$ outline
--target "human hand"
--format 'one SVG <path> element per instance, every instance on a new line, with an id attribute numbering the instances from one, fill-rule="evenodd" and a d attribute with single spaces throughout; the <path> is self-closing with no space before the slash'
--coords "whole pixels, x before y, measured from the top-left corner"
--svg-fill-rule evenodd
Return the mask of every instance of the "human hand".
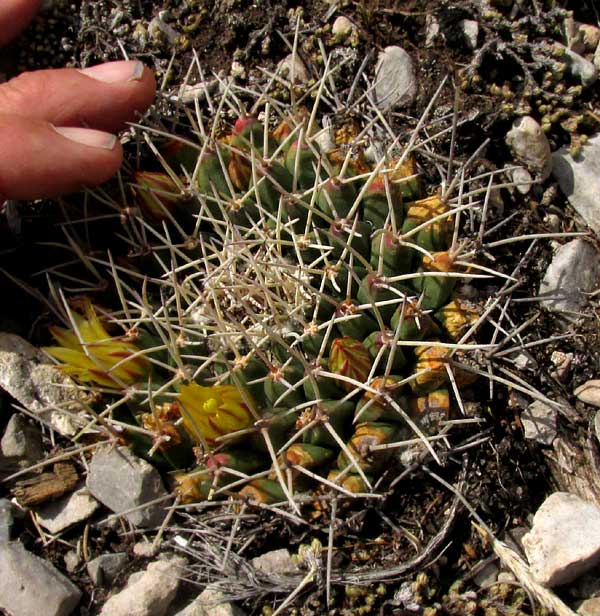
<path id="1" fill-rule="evenodd" d="M 0 203 L 6 199 L 32 199 L 54 196 L 101 183 L 115 174 L 122 162 L 122 147 L 113 132 L 118 131 L 125 122 L 135 119 L 136 112 L 143 112 L 153 101 L 156 85 L 152 72 L 139 61 L 122 61 L 108 63 L 85 69 L 63 69 L 45 70 L 22 74 L 0 86 Z M 40 6 L 42 0 L 0 0 L 0 45 L 5 44 L 25 27 Z"/>

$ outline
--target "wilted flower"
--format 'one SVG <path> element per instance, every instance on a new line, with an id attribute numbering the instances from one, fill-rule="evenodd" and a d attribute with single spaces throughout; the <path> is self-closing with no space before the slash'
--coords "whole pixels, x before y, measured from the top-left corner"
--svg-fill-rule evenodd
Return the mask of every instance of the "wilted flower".
<path id="1" fill-rule="evenodd" d="M 249 397 L 247 393 L 245 399 L 236 386 L 230 385 L 215 385 L 208 387 L 193 383 L 181 386 L 178 401 L 182 407 L 183 425 L 193 440 L 198 441 L 203 439 L 209 443 L 213 442 L 219 437 L 249 427 L 253 422 L 253 416 L 246 402 Z"/>
<path id="2" fill-rule="evenodd" d="M 51 327 L 50 331 L 60 346 L 46 347 L 45 351 L 61 362 L 60 369 L 81 383 L 91 383 L 110 388 L 120 388 L 144 380 L 150 371 L 150 364 L 146 357 L 140 354 L 140 350 L 128 340 L 127 336 L 110 336 L 98 318 L 90 299 L 84 298 L 81 303 L 83 315 L 72 313 L 75 329 L 68 329 L 60 327 Z"/>
<path id="3" fill-rule="evenodd" d="M 134 183 L 132 189 L 136 203 L 142 212 L 154 220 L 161 221 L 168 218 L 167 212 L 172 212 L 182 201 L 182 196 L 178 187 L 174 180 L 168 174 L 161 172 L 139 171 L 134 174 Z"/>

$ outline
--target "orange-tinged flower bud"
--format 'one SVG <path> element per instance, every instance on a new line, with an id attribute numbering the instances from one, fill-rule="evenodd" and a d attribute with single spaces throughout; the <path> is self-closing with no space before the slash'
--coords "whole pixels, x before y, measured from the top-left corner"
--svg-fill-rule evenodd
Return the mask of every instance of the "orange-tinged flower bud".
<path id="1" fill-rule="evenodd" d="M 243 396 L 235 385 L 215 385 L 208 387 L 192 383 L 180 386 L 180 393 L 178 399 L 181 409 L 184 427 L 194 441 L 198 442 L 205 441 L 212 445 L 218 437 L 247 428 L 253 423 L 254 417 L 247 404 L 251 399 L 248 393 Z"/>
<path id="2" fill-rule="evenodd" d="M 46 347 L 45 351 L 61 362 L 60 369 L 81 383 L 92 383 L 109 388 L 119 388 L 145 380 L 150 371 L 150 363 L 137 347 L 129 342 L 126 336 L 111 337 L 98 318 L 91 301 L 85 297 L 81 302 L 84 315 L 72 313 L 75 330 L 51 326 L 50 331 L 60 346 Z"/>
<path id="3" fill-rule="evenodd" d="M 343 376 L 349 377 L 361 383 L 365 382 L 372 367 L 372 358 L 367 350 L 360 341 L 347 337 L 335 339 L 332 344 L 328 363 L 330 371 Z M 344 380 L 339 380 L 339 384 L 347 391 L 352 391 L 356 386 Z"/>
<path id="4" fill-rule="evenodd" d="M 182 201 L 182 196 L 180 190 L 177 185 L 170 176 L 162 172 L 139 171 L 134 174 L 133 179 L 132 191 L 137 205 L 143 213 L 147 215 L 154 220 L 159 221 L 163 220 L 167 218 L 167 212 L 172 212 L 177 205 Z"/>

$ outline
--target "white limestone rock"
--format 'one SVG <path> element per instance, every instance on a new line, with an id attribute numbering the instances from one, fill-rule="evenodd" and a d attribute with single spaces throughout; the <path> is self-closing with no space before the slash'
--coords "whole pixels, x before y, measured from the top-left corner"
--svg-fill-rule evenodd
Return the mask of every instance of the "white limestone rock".
<path id="1" fill-rule="evenodd" d="M 127 446 L 98 449 L 90 462 L 86 485 L 93 496 L 112 511 L 116 513 L 126 512 L 154 500 L 167 495 L 158 471 L 146 461 L 134 455 Z M 166 514 L 163 503 L 159 503 L 123 514 L 133 525 L 144 527 L 157 526 L 162 522 Z"/>
<path id="2" fill-rule="evenodd" d="M 81 597 L 81 591 L 51 564 L 27 551 L 19 541 L 12 542 L 0 542 L 0 606 L 13 616 L 67 616 L 74 611 Z"/>
<path id="3" fill-rule="evenodd" d="M 47 503 L 37 509 L 36 516 L 39 524 L 53 534 L 57 534 L 75 524 L 83 521 L 89 518 L 98 509 L 100 505 L 84 485 L 74 492 L 55 501 Z"/>
<path id="4" fill-rule="evenodd" d="M 388 46 L 380 53 L 375 71 L 375 84 L 374 89 L 376 105 L 384 112 L 393 108 L 409 106 L 415 99 L 417 92 L 417 78 L 412 58 L 404 49 L 398 46 Z"/>
<path id="5" fill-rule="evenodd" d="M 538 122 L 530 116 L 524 116 L 514 121 L 512 128 L 506 135 L 505 140 L 517 161 L 535 174 L 539 179 L 544 180 L 548 178 L 552 170 L 552 161 L 550 145 L 546 136 Z"/>
<path id="6" fill-rule="evenodd" d="M 525 409 L 521 414 L 521 421 L 523 425 L 525 438 L 530 440 L 534 440 L 545 445 L 551 445 L 554 439 L 557 435 L 557 410 L 541 401 L 536 400 Z"/>
<path id="7" fill-rule="evenodd" d="M 540 284 L 539 293 L 542 306 L 551 311 L 563 313 L 579 313 L 587 303 L 586 293 L 590 293 L 596 289 L 600 281 L 600 259 L 593 245 L 581 238 L 577 238 L 561 246 L 556 252 Z"/>
<path id="8" fill-rule="evenodd" d="M 553 165 L 552 172 L 560 187 L 570 204 L 596 234 L 600 235 L 600 175 L 597 171 L 600 167 L 600 134 L 597 133 L 588 139 L 587 143 L 582 147 L 579 155 L 574 159 L 567 148 L 558 149 L 552 156 Z"/>
<path id="9" fill-rule="evenodd" d="M 180 584 L 183 573 L 182 569 L 186 566 L 186 560 L 178 555 L 167 559 L 150 563 L 145 571 L 131 575 L 125 588 L 108 599 L 100 612 L 100 616 L 164 616 L 175 597 Z"/>
<path id="10" fill-rule="evenodd" d="M 531 531 L 523 537 L 523 544 L 534 578 L 545 587 L 553 587 L 569 583 L 585 572 L 600 563 L 600 508 L 572 494 L 565 492 L 556 492 L 548 497 L 535 514 Z"/>

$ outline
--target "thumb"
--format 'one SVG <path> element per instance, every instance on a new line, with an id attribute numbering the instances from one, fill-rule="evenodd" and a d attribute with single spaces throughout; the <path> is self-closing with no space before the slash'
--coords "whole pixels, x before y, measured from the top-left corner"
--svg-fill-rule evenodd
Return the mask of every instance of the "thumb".
<path id="1" fill-rule="evenodd" d="M 109 133 L 85 128 L 65 127 L 55 127 L 44 121 L 12 115 L 0 115 L 0 199 L 32 199 L 50 197 L 74 191 L 84 186 L 97 185 L 107 180 L 117 172 L 122 160 L 122 148 L 116 137 Z"/>
<path id="2" fill-rule="evenodd" d="M 41 4 L 41 0 L 0 0 L 0 46 L 5 44 L 18 35 L 26 26 L 38 10 Z"/>

